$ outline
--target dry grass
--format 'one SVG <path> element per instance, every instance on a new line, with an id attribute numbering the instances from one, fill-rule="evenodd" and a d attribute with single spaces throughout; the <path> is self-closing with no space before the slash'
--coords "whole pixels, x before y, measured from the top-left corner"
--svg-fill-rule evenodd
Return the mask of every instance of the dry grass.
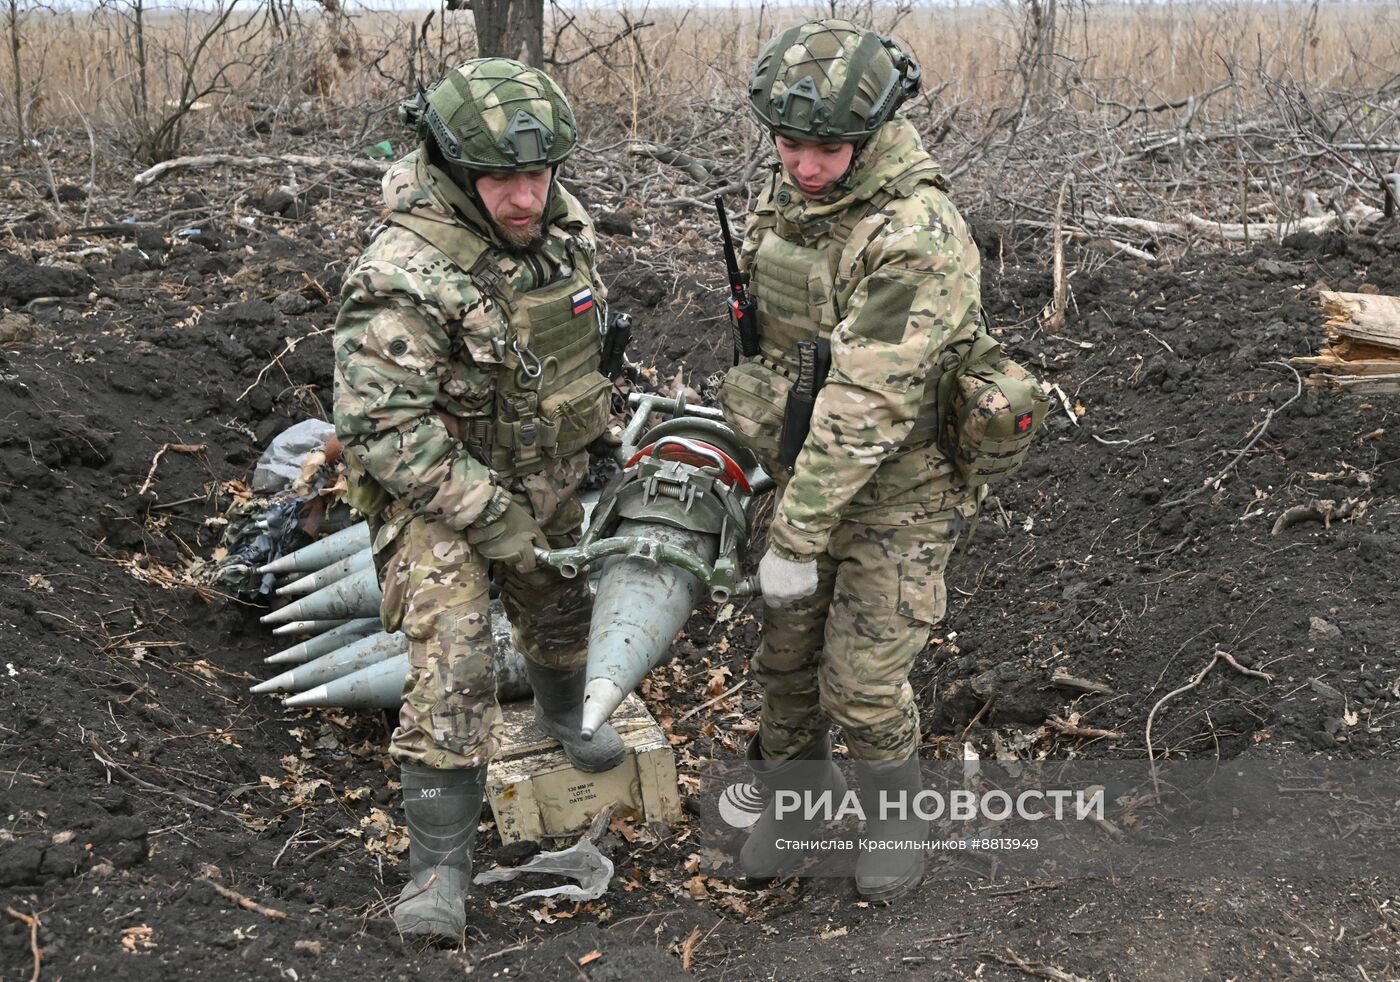
<path id="1" fill-rule="evenodd" d="M 1050 44 L 1037 46 L 1030 0 L 964 7 L 918 7 L 833 0 L 835 10 L 897 37 L 924 65 L 925 93 L 905 110 L 957 184 L 960 205 L 1043 237 L 1066 179 L 1074 181 L 1063 234 L 1098 248 L 1146 257 L 1179 251 L 1174 233 L 1103 223 L 1090 215 L 1150 217 L 1196 235 L 1211 222 L 1279 222 L 1296 218 L 1305 195 L 1313 212 L 1379 206 L 1380 175 L 1398 168 L 1392 146 L 1400 146 L 1400 4 L 1243 2 L 1099 4 L 1062 0 Z M 404 146 L 392 109 L 418 78 L 429 80 L 476 52 L 470 13 L 438 10 L 401 13 L 293 8 L 287 0 L 245 0 L 193 58 L 212 21 L 210 12 L 171 9 L 147 18 L 144 90 L 129 9 L 94 13 L 33 13 L 20 17 L 20 86 L 13 85 L 8 39 L 0 39 L 0 134 L 15 132 L 16 91 L 41 148 L 72 134 L 91 134 L 92 157 L 121 171 L 186 147 L 255 148 L 350 154 L 385 136 Z M 760 43 L 783 27 L 831 7 L 648 7 L 554 11 L 545 47 L 554 74 L 576 102 L 584 142 L 570 174 L 599 203 L 641 214 L 702 207 L 708 190 L 751 193 L 768 148 L 747 118 L 744 81 Z M 695 179 L 628 149 L 638 140 L 664 144 L 697 158 L 707 179 Z M 173 113 L 183 126 L 161 140 L 161 125 Z M 688 220 L 663 222 L 682 235 Z"/>
<path id="2" fill-rule="evenodd" d="M 1096 98 L 1129 103 L 1175 100 L 1205 91 L 1241 72 L 1246 106 L 1262 94 L 1251 82 L 1262 76 L 1289 77 L 1319 89 L 1376 88 L 1400 67 L 1400 4 L 1231 3 L 1080 5 L 1060 9 L 1054 93 L 1088 108 Z M 274 16 L 271 8 L 249 4 L 210 43 L 201 63 L 206 77 L 218 66 L 241 63 L 216 101 L 229 110 L 278 98 L 352 107 L 401 95 L 415 66 L 425 78 L 474 53 L 470 14 L 436 11 L 424 29 L 424 12 L 395 14 L 351 9 L 346 16 L 304 11 Z M 701 102 L 735 106 L 752 57 L 763 40 L 790 22 L 828 9 L 729 7 L 581 11 L 571 24 L 556 12 L 557 35 L 545 45 L 564 63 L 637 24 L 645 25 L 599 54 L 555 70 L 593 112 L 594 129 L 610 129 L 620 121 L 636 136 L 647 136 L 647 120 Z M 21 18 L 20 77 L 31 96 L 34 127 L 73 125 L 79 112 L 106 123 L 129 109 L 123 96 L 136 80 L 129 26 L 113 12 L 34 12 Z M 1025 26 L 1022 4 L 1003 3 L 991 6 L 922 8 L 908 13 L 884 6 L 865 7 L 862 19 L 897 36 L 923 64 L 928 87 L 943 102 L 989 109 L 1021 98 L 1017 61 Z M 148 84 L 156 101 L 177 98 L 181 66 L 208 20 L 208 12 L 166 10 L 150 16 L 145 29 L 151 56 Z M 13 121 L 13 91 L 4 91 L 0 119 Z M 9 43 L 5 44 L 3 77 L 11 76 Z"/>

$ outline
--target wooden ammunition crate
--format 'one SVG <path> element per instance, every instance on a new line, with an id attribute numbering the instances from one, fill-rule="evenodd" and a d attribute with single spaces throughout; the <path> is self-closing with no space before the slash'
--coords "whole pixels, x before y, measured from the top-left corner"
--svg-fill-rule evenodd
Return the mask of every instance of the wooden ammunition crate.
<path id="1" fill-rule="evenodd" d="M 488 769 L 487 794 L 502 841 L 537 840 L 551 836 L 570 837 L 585 831 L 594 816 L 613 800 L 642 820 L 669 823 L 679 819 L 681 809 L 674 755 L 667 739 L 635 694 L 629 695 L 610 720 L 627 747 L 622 764 L 605 773 L 589 774 L 572 768 L 559 745 L 535 721 L 531 700 L 502 705 L 504 724 L 500 750 Z"/>

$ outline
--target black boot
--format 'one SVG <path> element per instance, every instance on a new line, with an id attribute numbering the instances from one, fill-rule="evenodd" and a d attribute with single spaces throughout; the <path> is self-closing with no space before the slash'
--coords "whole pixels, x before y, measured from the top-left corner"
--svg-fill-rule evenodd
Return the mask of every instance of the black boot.
<path id="1" fill-rule="evenodd" d="M 921 843 L 928 838 L 929 821 L 917 817 L 913 808 L 915 796 L 923 789 L 918 756 L 905 760 L 875 761 L 858 761 L 856 766 L 860 782 L 860 799 L 866 820 L 863 834 L 866 839 L 887 843 L 908 842 Z M 877 848 L 861 851 L 856 866 L 856 887 L 861 896 L 874 900 L 892 901 L 911 891 L 921 882 L 925 867 L 925 852 L 921 845 L 904 848 Z M 882 796 L 891 805 L 887 816 L 882 814 Z"/>
<path id="2" fill-rule="evenodd" d="M 773 761 L 763 759 L 760 738 L 756 735 L 748 744 L 747 758 L 751 772 L 767 793 L 767 803 L 741 849 L 741 866 L 747 875 L 756 878 L 770 878 L 794 870 L 808 856 L 805 851 L 778 848 L 777 839 L 807 838 L 816 833 L 824 822 L 821 818 L 806 819 L 803 812 L 777 817 L 777 791 L 792 791 L 804 796 L 803 801 L 815 800 L 815 795 L 830 792 L 832 812 L 839 808 L 847 789 L 844 777 L 832 761 L 829 735 L 824 735 L 787 760 Z"/>
<path id="3" fill-rule="evenodd" d="M 403 889 L 392 916 L 402 936 L 418 938 L 439 937 L 459 942 L 466 924 L 464 897 L 470 880 L 473 845 L 482 807 L 486 770 L 484 766 L 460 770 L 433 769 L 405 762 L 400 769 L 409 844 L 410 881 Z"/>
<path id="4" fill-rule="evenodd" d="M 535 717 L 549 734 L 558 740 L 571 764 L 580 771 L 594 773 L 609 770 L 621 763 L 625 755 L 625 748 L 621 738 L 610 724 L 604 723 L 588 741 L 581 737 L 582 708 L 585 685 L 585 669 L 561 670 L 537 664 L 526 658 L 525 666 L 535 697 Z"/>

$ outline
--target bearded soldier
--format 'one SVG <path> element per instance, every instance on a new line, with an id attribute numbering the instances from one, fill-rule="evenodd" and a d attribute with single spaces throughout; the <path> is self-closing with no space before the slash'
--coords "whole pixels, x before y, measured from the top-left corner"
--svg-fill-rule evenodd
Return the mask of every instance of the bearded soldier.
<path id="1" fill-rule="evenodd" d="M 582 771 L 603 771 L 621 762 L 624 746 L 610 726 L 584 742 L 578 733 L 591 605 L 586 578 L 566 580 L 536 561 L 535 549 L 575 545 L 584 515 L 577 493 L 588 466 L 587 446 L 604 432 L 610 407 L 610 382 L 598 372 L 603 287 L 596 274 L 594 228 L 577 200 L 558 184 L 559 170 L 577 143 L 575 118 L 561 90 L 543 73 L 514 61 L 495 58 L 466 61 L 404 109 L 422 137 L 421 147 L 395 163 L 384 177 L 385 224 L 345 280 L 335 338 L 335 422 L 345 450 L 352 503 L 370 516 L 385 628 L 408 636 L 410 667 L 390 754 L 400 765 L 412 877 L 393 911 L 404 935 L 461 937 L 465 924 L 464 900 L 488 763 L 496 748 L 498 723 L 488 615 L 489 586 L 495 578 L 534 689 L 536 716 Z"/>
<path id="2" fill-rule="evenodd" d="M 828 19 L 795 26 L 767 42 L 750 76 L 751 110 L 774 141 L 779 162 L 750 216 L 739 261 L 757 304 L 758 355 L 728 371 L 717 396 L 729 422 L 743 433 L 781 489 L 758 575 L 766 603 L 762 643 L 753 665 L 764 689 L 760 727 L 747 752 L 754 774 L 771 791 L 805 786 L 844 793 L 844 780 L 831 760 L 830 725 L 839 722 L 859 780 L 867 838 L 919 842 L 928 826 L 897 810 L 883 814 L 880 795 L 913 797 L 919 790 L 919 716 L 909 678 L 911 667 L 945 609 L 944 569 L 960 528 L 976 511 L 977 493 L 966 486 L 936 438 L 938 365 L 949 345 L 979 333 L 979 256 L 948 194 L 949 185 L 897 107 L 919 89 L 920 69 L 895 43 L 846 21 Z M 925 865 L 922 847 L 862 852 L 856 870 L 856 888 L 867 898 L 893 900 L 918 885 Z M 808 422 L 783 417 L 788 395 L 811 368 L 803 364 L 803 346 L 829 354 L 829 373 L 810 410 L 810 427 L 793 461 L 779 457 L 783 429 Z M 779 826 L 771 799 L 741 853 L 747 871 L 770 875 L 784 865 L 777 837 L 793 835 L 791 821 Z"/>

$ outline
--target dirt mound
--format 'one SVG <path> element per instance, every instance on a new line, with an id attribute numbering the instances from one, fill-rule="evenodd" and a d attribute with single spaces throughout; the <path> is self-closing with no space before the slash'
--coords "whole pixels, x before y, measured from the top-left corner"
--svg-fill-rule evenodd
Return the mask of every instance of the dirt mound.
<path id="1" fill-rule="evenodd" d="M 1164 953 L 1194 952 L 1179 975 L 1313 976 L 1387 962 L 1371 937 L 1394 929 L 1369 906 L 1397 884 L 1270 883 L 1223 892 L 1207 884 L 1066 882 L 973 888 L 953 902 L 932 883 L 914 904 L 886 911 L 857 905 L 842 883 L 739 885 L 710 879 L 682 829 L 659 833 L 618 822 L 603 842 L 619 873 L 605 899 L 582 907 L 499 908 L 511 885 L 482 891 L 463 952 L 406 952 L 383 911 L 402 879 L 402 836 L 381 718 L 341 713 L 287 713 L 246 693 L 276 645 L 248 608 L 181 582 L 185 565 L 215 548 L 222 516 L 267 440 L 294 421 L 330 410 L 330 330 L 339 278 L 358 247 L 358 214 L 327 199 L 260 199 L 230 220 L 197 191 L 160 190 L 111 211 L 135 220 L 60 241 L 39 221 L 13 225 L 0 262 L 0 298 L 33 322 L 0 352 L 0 619 L 9 640 L 0 667 L 5 825 L 0 830 L 0 887 L 17 910 L 40 912 L 36 942 L 54 976 L 244 973 L 272 977 L 459 977 L 466 969 L 512 977 L 667 978 L 680 975 L 819 976 L 875 966 L 943 977 L 1019 975 L 1002 954 L 1012 949 L 1087 972 L 1161 976 Z M 1070 323 L 1058 337 L 1035 326 L 1052 287 L 1047 272 L 987 258 L 986 305 L 1010 351 L 1061 392 L 1035 455 L 1015 481 L 1000 489 L 952 574 L 948 623 L 916 671 L 929 755 L 954 739 L 1034 753 L 1143 757 L 1147 712 L 1221 648 L 1271 680 L 1221 667 L 1158 713 L 1154 751 L 1176 755 L 1394 754 L 1397 704 L 1397 400 L 1341 398 L 1303 388 L 1283 361 L 1317 346 L 1315 288 L 1400 292 L 1394 241 L 1300 235 L 1284 243 L 1157 270 L 1122 263 L 1074 277 Z M 613 307 L 634 313 L 635 355 L 664 382 L 682 368 L 691 385 L 728 362 L 718 256 L 698 245 L 672 254 L 693 276 L 662 276 L 643 237 L 624 236 L 621 220 L 604 246 Z M 740 679 L 756 639 L 751 610 L 702 610 L 647 694 L 686 754 L 735 757 L 757 704 L 752 689 L 681 723 L 679 715 Z M 1365 502 L 1344 521 L 1270 530 L 1284 509 L 1319 500 Z M 33 964 L 28 926 L 9 915 L 0 921 L 0 974 L 17 978 Z M 1122 739 L 1067 737 L 1045 720 L 1073 714 L 1084 725 L 1121 731 Z M 238 905 L 229 891 L 286 914 L 279 920 Z M 1308 920 L 1307 933 L 1278 927 L 1281 909 Z M 482 861 L 502 855 L 488 831 Z"/>

